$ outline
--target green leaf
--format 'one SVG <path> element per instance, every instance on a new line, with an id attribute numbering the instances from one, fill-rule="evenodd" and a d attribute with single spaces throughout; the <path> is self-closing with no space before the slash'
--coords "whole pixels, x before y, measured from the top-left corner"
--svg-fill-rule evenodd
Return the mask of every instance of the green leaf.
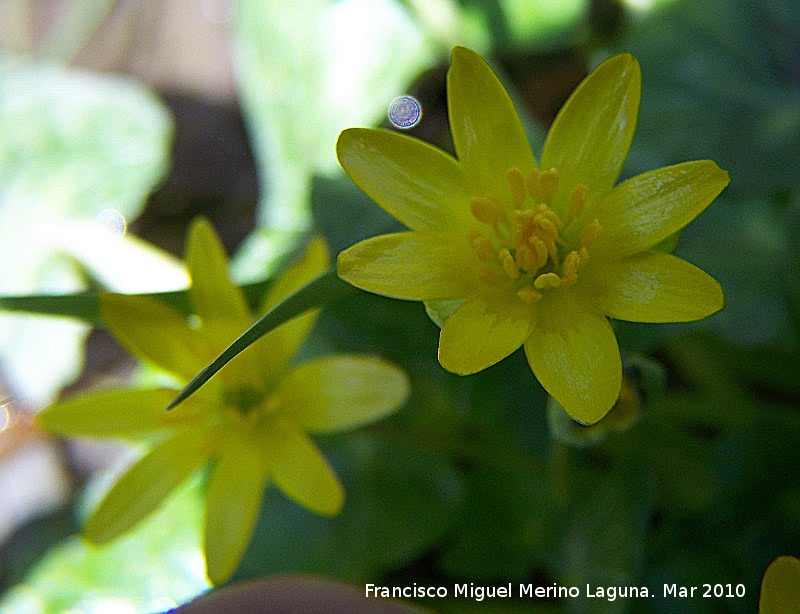
<path id="1" fill-rule="evenodd" d="M 100 291 L 89 291 L 72 294 L 52 295 L 0 296 L 0 310 L 32 314 L 67 317 L 102 326 L 100 310 Z M 186 290 L 150 293 L 133 295 L 153 298 L 162 302 L 189 316 L 189 305 L 188 294 Z M 240 286 L 251 308 L 256 309 L 271 280 L 265 280 Z"/>
<path id="2" fill-rule="evenodd" d="M 355 291 L 353 287 L 339 279 L 335 271 L 331 270 L 315 279 L 290 295 L 259 319 L 227 348 L 216 359 L 189 382 L 170 405 L 169 409 L 176 406 L 196 391 L 226 364 L 250 345 L 283 323 L 312 308 L 320 307 Z"/>
<path id="3" fill-rule="evenodd" d="M 642 17 L 621 42 L 619 49 L 636 55 L 642 66 L 643 88 L 640 114 L 629 169 L 640 172 L 684 160 L 712 159 L 731 175 L 733 181 L 725 193 L 760 199 L 767 193 L 789 193 L 800 181 L 800 167 L 795 163 L 800 157 L 800 91 L 797 86 L 796 60 L 797 32 L 800 25 L 800 5 L 792 0 L 705 0 L 701 2 L 678 2 Z"/>
<path id="4" fill-rule="evenodd" d="M 71 537 L 52 548 L 31 571 L 23 583 L 10 589 L 0 602 L 0 610 L 5 614 L 57 614 L 68 611 L 77 612 L 103 611 L 148 612 L 165 611 L 198 595 L 209 587 L 205 572 L 202 550 L 203 497 L 199 479 L 174 492 L 163 507 L 129 533 L 104 546 L 91 546 L 78 536 Z"/>

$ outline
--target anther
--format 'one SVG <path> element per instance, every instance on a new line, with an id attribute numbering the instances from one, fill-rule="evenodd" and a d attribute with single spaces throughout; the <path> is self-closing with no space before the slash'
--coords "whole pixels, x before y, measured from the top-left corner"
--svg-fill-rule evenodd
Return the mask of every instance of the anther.
<path id="1" fill-rule="evenodd" d="M 580 260 L 578 266 L 579 270 L 585 267 L 589 260 L 589 255 L 587 247 L 581 247 L 579 254 Z"/>
<path id="2" fill-rule="evenodd" d="M 536 270 L 542 266 L 539 263 L 539 259 L 536 252 L 529 247 L 527 243 L 522 243 L 516 250 L 516 258 L 517 266 L 523 271 L 528 272 L 532 270 Z M 546 249 L 543 245 L 545 252 L 545 262 L 546 260 Z"/>
<path id="3" fill-rule="evenodd" d="M 580 262 L 580 256 L 576 251 L 572 251 L 565 256 L 562 266 L 562 273 L 564 277 L 569 278 L 576 275 Z"/>
<path id="4" fill-rule="evenodd" d="M 574 188 L 570 193 L 568 197 L 568 210 L 567 225 L 576 219 L 580 217 L 584 210 L 588 201 L 588 191 L 587 187 L 581 184 Z"/>
<path id="5" fill-rule="evenodd" d="M 539 177 L 538 186 L 538 195 L 542 201 L 549 204 L 557 192 L 559 185 L 559 177 L 556 169 L 551 169 L 541 173 Z"/>
<path id="6" fill-rule="evenodd" d="M 531 237 L 528 243 L 535 252 L 536 257 L 535 266 L 528 270 L 538 269 L 542 267 L 546 264 L 548 256 L 548 249 L 544 242 L 535 237 Z"/>
<path id="7" fill-rule="evenodd" d="M 538 292 L 529 286 L 524 286 L 517 291 L 517 295 L 524 303 L 532 304 L 536 302 L 542 298 L 542 294 Z"/>
<path id="8" fill-rule="evenodd" d="M 493 197 L 477 197 L 470 200 L 470 210 L 473 216 L 479 221 L 488 225 L 493 226 L 496 224 L 500 216 L 502 208 L 502 203 L 497 199 Z"/>
<path id="9" fill-rule="evenodd" d="M 494 262 L 496 258 L 494 248 L 490 241 L 484 236 L 478 232 L 473 230 L 469 236 L 469 242 L 473 251 L 479 259 L 485 262 Z"/>
<path id="10" fill-rule="evenodd" d="M 590 247 L 596 241 L 602 230 L 600 223 L 597 219 L 595 219 L 583 229 L 580 235 L 579 241 L 580 247 Z"/>
<path id="11" fill-rule="evenodd" d="M 533 283 L 537 290 L 545 290 L 549 288 L 558 288 L 561 284 L 562 280 L 556 273 L 550 272 L 538 276 Z"/>
<path id="12" fill-rule="evenodd" d="M 518 168 L 514 167 L 507 171 L 506 176 L 512 196 L 514 207 L 518 209 L 522 204 L 526 197 L 526 193 L 525 178 L 522 172 Z"/>
<path id="13" fill-rule="evenodd" d="M 514 258 L 508 249 L 504 248 L 498 252 L 498 258 L 502 265 L 504 270 L 510 279 L 514 280 L 518 279 L 520 275 L 520 271 L 515 262 Z"/>
<path id="14" fill-rule="evenodd" d="M 551 219 L 541 214 L 540 213 L 535 221 L 536 221 L 541 229 L 547 233 L 550 237 L 554 238 L 558 235 L 558 230 L 556 226 Z"/>

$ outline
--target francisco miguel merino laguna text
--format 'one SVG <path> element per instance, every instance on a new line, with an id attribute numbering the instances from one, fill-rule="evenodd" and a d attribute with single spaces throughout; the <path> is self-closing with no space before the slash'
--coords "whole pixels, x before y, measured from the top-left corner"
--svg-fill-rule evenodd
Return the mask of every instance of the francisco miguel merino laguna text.
<path id="1" fill-rule="evenodd" d="M 487 598 L 509 598 L 515 596 L 522 598 L 542 598 L 546 599 L 563 598 L 575 598 L 583 596 L 587 598 L 604 598 L 611 601 L 621 598 L 651 597 L 651 592 L 645 587 L 612 586 L 608 587 L 593 587 L 587 583 L 585 593 L 575 586 L 535 586 L 531 584 L 519 584 L 517 596 L 513 592 L 511 583 L 500 586 L 487 586 L 466 584 L 454 584 L 452 595 L 456 598 L 469 598 L 479 602 Z M 395 586 L 391 587 L 372 584 L 365 584 L 365 594 L 367 598 L 446 598 L 451 594 L 446 586 L 422 586 L 415 583 L 410 586 Z"/>

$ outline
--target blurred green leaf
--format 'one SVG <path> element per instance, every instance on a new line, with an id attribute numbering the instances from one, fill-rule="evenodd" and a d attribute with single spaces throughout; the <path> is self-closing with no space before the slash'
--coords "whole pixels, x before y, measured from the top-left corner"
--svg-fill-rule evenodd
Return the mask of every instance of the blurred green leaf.
<path id="1" fill-rule="evenodd" d="M 654 505 L 654 484 L 646 462 L 640 454 L 627 454 L 622 457 L 608 470 L 604 472 L 590 466 L 577 467 L 575 461 L 581 462 L 582 457 L 576 456 L 570 469 L 569 507 L 564 510 L 567 517 L 560 555 L 553 563 L 561 584 L 566 586 L 619 587 L 644 586 L 639 580 L 644 552 L 644 540 Z M 565 601 L 565 612 L 626 612 L 630 602 L 626 599 L 595 599 L 588 601 L 583 597 Z"/>
<path id="2" fill-rule="evenodd" d="M 263 194 L 258 212 L 257 229 L 241 248 L 233 264 L 236 278 L 259 278 L 275 256 L 289 248 L 296 236 L 311 227 L 310 191 L 314 173 L 330 174 L 338 169 L 334 148 L 339 132 L 346 127 L 372 125 L 382 120 L 388 105 L 420 73 L 436 60 L 436 46 L 396 0 L 301 0 L 293 2 L 275 2 L 271 0 L 239 0 L 234 31 L 235 62 L 242 100 L 257 156 Z"/>
<path id="3" fill-rule="evenodd" d="M 683 231 L 676 253 L 706 271 L 717 279 L 725 291 L 726 305 L 722 312 L 694 327 L 711 327 L 725 334 L 729 339 L 748 344 L 765 343 L 783 338 L 791 331 L 793 324 L 787 297 L 786 284 L 789 267 L 788 241 L 784 216 L 779 207 L 765 200 L 755 201 L 732 200 L 724 197 L 715 203 Z"/>
<path id="4" fill-rule="evenodd" d="M 784 287 L 788 262 L 782 202 L 800 183 L 800 74 L 797 69 L 796 50 L 800 44 L 800 5 L 792 0 L 700 0 L 676 2 L 640 16 L 617 48 L 634 53 L 642 64 L 643 90 L 638 128 L 625 173 L 632 174 L 690 159 L 712 159 L 731 174 L 732 181 L 721 198 L 683 232 L 676 253 L 712 274 L 726 291 L 726 309 L 701 326 L 711 325 L 737 341 L 756 343 L 778 340 L 791 331 L 792 324 Z"/>
<path id="5" fill-rule="evenodd" d="M 98 325 L 103 325 L 100 310 L 100 291 L 88 291 L 72 294 L 52 295 L 48 294 L 20 296 L 0 296 L 0 310 L 33 314 L 66 317 Z M 140 293 L 132 296 L 144 296 L 161 301 L 179 311 L 188 315 L 190 314 L 189 298 L 186 289 L 172 292 Z M 255 309 L 259 304 L 270 282 L 266 280 L 240 286 L 251 308 Z"/>
<path id="6" fill-rule="evenodd" d="M 112 290 L 134 292 L 173 289 L 186 285 L 186 274 L 177 262 L 131 236 L 119 236 L 102 223 L 103 218 L 119 222 L 133 220 L 141 211 L 147 194 L 161 178 L 167 167 L 171 122 L 166 110 L 148 91 L 127 79 L 102 77 L 6 58 L 0 60 L 0 273 L 0 295 L 75 293 L 85 288 L 84 271 Z M 81 344 L 89 328 L 73 322 L 0 314 L 0 355 L 14 393 L 39 406 L 52 399 L 58 389 L 77 375 L 82 363 Z"/>
<path id="7" fill-rule="evenodd" d="M 60 614 L 67 611 L 78 612 L 151 612 L 164 611 L 190 599 L 208 588 L 201 542 L 204 501 L 198 479 L 171 495 L 162 508 L 126 535 L 104 546 L 91 546 L 75 535 L 53 548 L 33 569 L 25 581 L 9 590 L 0 602 L 0 610 L 5 614 Z"/>
<path id="8" fill-rule="evenodd" d="M 636 173 L 686 160 L 711 158 L 731 174 L 732 182 L 725 194 L 731 196 L 757 198 L 791 191 L 800 181 L 800 101 L 800 74 L 797 70 L 796 50 L 800 44 L 800 5 L 792 0 L 698 0 L 677 2 L 642 16 L 620 44 L 620 49 L 635 54 L 643 67 L 643 90 L 640 115 L 629 168 Z"/>
<path id="9" fill-rule="evenodd" d="M 548 487 L 543 467 L 529 462 L 520 462 L 511 467 L 501 467 L 484 464 L 476 466 L 467 472 L 465 499 L 452 540 L 438 561 L 440 569 L 449 576 L 463 580 L 487 582 L 520 581 L 527 577 L 536 558 L 540 555 L 541 545 L 548 527 Z"/>

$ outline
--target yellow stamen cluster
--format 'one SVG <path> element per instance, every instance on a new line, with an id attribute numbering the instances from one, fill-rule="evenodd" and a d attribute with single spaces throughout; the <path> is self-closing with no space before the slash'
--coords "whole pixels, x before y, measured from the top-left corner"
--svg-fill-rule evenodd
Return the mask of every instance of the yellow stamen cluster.
<path id="1" fill-rule="evenodd" d="M 581 184 L 569 192 L 567 216 L 563 222 L 550 206 L 559 188 L 559 175 L 555 169 L 541 171 L 533 170 L 526 175 L 516 168 L 511 168 L 506 175 L 512 202 L 509 208 L 496 196 L 477 197 L 470 200 L 470 211 L 475 219 L 492 229 L 491 236 L 473 229 L 468 236 L 470 247 L 479 260 L 487 265 L 478 270 L 479 281 L 490 286 L 497 286 L 510 280 L 514 285 L 518 297 L 523 301 L 531 304 L 541 299 L 545 291 L 557 288 L 566 288 L 576 283 L 579 271 L 586 266 L 589 258 L 588 249 L 596 240 L 602 230 L 597 218 L 586 224 L 579 234 L 577 249 L 569 249 L 561 235 L 564 230 L 579 219 L 585 211 L 588 200 L 588 189 Z"/>

